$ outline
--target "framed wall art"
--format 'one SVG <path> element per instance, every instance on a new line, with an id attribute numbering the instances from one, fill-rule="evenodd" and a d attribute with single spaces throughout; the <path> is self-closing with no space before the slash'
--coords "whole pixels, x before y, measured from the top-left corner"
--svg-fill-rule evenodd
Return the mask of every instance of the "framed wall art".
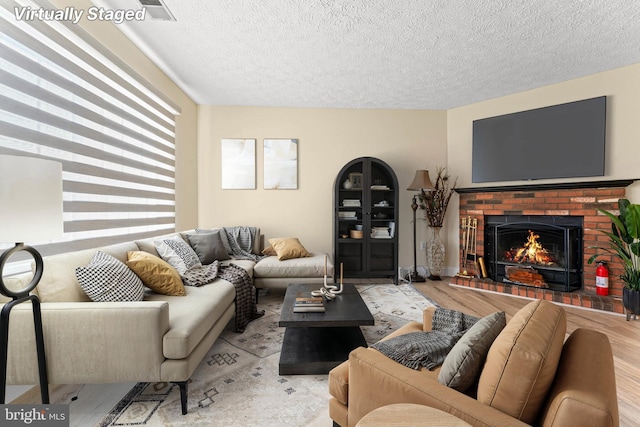
<path id="1" fill-rule="evenodd" d="M 298 139 L 264 139 L 263 145 L 264 147 L 264 189 L 297 189 L 298 167 Z"/>
<path id="2" fill-rule="evenodd" d="M 256 189 L 256 139 L 221 139 L 221 181 L 222 189 Z"/>

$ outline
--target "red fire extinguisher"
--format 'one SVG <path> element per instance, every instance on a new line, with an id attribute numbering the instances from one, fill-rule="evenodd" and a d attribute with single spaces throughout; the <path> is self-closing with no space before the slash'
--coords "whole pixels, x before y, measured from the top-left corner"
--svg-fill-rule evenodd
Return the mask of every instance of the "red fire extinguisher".
<path id="1" fill-rule="evenodd" d="M 609 272 L 605 262 L 600 261 L 596 270 L 596 287 L 597 295 L 608 296 L 609 292 L 608 286 L 609 276 Z"/>

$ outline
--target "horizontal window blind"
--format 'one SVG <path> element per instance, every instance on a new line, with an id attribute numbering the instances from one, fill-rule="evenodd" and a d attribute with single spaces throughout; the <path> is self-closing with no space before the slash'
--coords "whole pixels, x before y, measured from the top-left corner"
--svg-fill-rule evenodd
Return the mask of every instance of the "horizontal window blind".
<path id="1" fill-rule="evenodd" d="M 68 251 L 100 246 L 158 235 L 175 231 L 175 116 L 181 112 L 176 105 L 80 27 L 70 22 L 40 21 L 18 21 L 15 14 L 15 7 L 55 9 L 48 1 L 0 0 L 0 154 L 35 157 L 59 161 L 63 165 L 64 235 L 63 240 L 51 242 L 25 242 L 36 247 L 44 256 Z M 17 260 L 13 270 L 24 270 L 24 264 Z"/>

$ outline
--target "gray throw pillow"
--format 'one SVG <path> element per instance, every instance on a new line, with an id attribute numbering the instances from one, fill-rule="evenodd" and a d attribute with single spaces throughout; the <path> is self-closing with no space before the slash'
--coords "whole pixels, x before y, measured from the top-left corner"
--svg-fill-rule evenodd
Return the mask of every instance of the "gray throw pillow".
<path id="1" fill-rule="evenodd" d="M 477 380 L 486 359 L 487 354 L 493 342 L 506 325 L 505 312 L 496 312 L 481 319 L 470 328 L 460 339 L 445 358 L 438 377 L 438 382 L 463 393 L 474 385 Z"/>
<path id="2" fill-rule="evenodd" d="M 220 261 L 230 259 L 230 258 L 224 246 L 219 230 L 214 231 L 204 232 L 199 232 L 196 234 L 186 234 L 187 240 L 198 256 L 203 265 L 207 265 L 212 263 L 217 260 Z"/>

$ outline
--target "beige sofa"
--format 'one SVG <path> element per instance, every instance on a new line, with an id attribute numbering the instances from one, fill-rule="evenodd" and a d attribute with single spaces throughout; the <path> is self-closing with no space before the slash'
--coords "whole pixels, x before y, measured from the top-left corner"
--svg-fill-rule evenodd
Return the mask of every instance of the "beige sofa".
<path id="1" fill-rule="evenodd" d="M 430 406 L 452 414 L 474 426 L 618 426 L 619 419 L 612 351 L 607 336 L 594 330 L 576 329 L 565 342 L 566 320 L 564 310 L 559 306 L 546 301 L 534 301 L 520 310 L 500 333 L 490 347 L 475 387 L 463 394 L 438 382 L 440 367 L 432 371 L 411 369 L 393 361 L 375 349 L 361 347 L 353 351 L 347 361 L 333 369 L 329 375 L 330 415 L 336 425 L 354 427 L 362 417 L 377 408 L 396 403 L 414 403 Z M 411 322 L 385 339 L 410 332 L 431 330 L 434 308 L 425 310 L 423 323 Z"/>
<path id="2" fill-rule="evenodd" d="M 35 291 L 40 297 L 49 384 L 109 383 L 157 381 L 176 382 L 181 388 L 182 412 L 186 414 L 187 381 L 235 313 L 235 288 L 231 283 L 218 278 L 213 286 L 185 287 L 186 296 L 170 296 L 157 294 L 147 288 L 143 302 L 92 302 L 84 292 L 75 277 L 75 267 L 88 265 L 98 248 L 44 257 L 44 274 Z M 7 374 L 7 384 L 38 384 L 38 370 L 31 304 L 20 304 L 12 310 L 9 325 L 9 348 Z M 294 268 L 295 260 L 290 260 L 286 268 L 270 257 L 257 263 L 249 260 L 226 260 L 242 267 L 253 277 L 256 270 L 263 272 L 268 285 L 274 286 L 300 280 L 321 280 L 324 272 L 324 256 L 317 255 L 315 261 L 322 264 L 313 266 L 308 259 L 300 262 L 313 268 Z M 127 258 L 127 252 L 143 250 L 157 255 L 153 242 L 156 238 L 107 246 L 98 249 L 124 262 Z M 29 273 L 13 279 L 18 281 L 31 279 Z M 259 252 L 261 243 L 256 242 L 252 251 Z M 295 277 L 275 277 L 276 271 L 282 275 L 290 274 Z M 308 277 L 310 271 L 321 272 L 315 277 Z M 267 264 L 262 268 L 255 268 L 263 262 Z M 329 263 L 331 273 L 334 267 Z"/>

